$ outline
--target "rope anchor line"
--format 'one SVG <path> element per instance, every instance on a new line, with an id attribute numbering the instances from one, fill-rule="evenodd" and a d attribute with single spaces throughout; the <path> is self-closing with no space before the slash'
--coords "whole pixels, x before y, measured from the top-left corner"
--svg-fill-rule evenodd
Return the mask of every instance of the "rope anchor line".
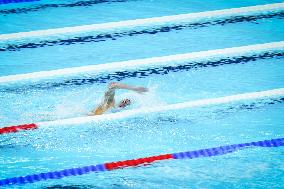
<path id="1" fill-rule="evenodd" d="M 49 172 L 17 177 L 4 179 L 0 180 L 0 186 L 14 185 L 19 184 L 24 184 L 38 182 L 44 180 L 57 179 L 61 179 L 65 177 L 82 175 L 84 174 L 88 174 L 92 172 L 99 172 L 110 171 L 123 168 L 130 167 L 135 167 L 141 165 L 148 165 L 155 162 L 160 161 L 174 159 L 192 159 L 197 158 L 217 156 L 235 152 L 235 151 L 250 147 L 277 147 L 284 146 L 284 138 L 276 138 L 278 139 L 265 140 L 261 141 L 228 145 L 211 148 L 197 150 L 191 151 L 160 155 L 141 158 L 128 160 L 124 160 L 115 162 L 111 162 L 102 164 L 86 166 L 77 168 L 66 169 L 58 171 Z"/>

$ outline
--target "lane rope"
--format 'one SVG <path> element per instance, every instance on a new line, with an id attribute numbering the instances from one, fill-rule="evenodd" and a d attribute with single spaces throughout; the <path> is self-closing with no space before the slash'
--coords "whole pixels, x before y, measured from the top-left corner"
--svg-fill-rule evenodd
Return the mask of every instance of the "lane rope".
<path id="1" fill-rule="evenodd" d="M 14 126 L 8 126 L 0 129 L 0 134 L 4 134 L 13 133 L 25 130 L 48 127 L 67 125 L 82 126 L 82 124 L 102 122 L 104 121 L 115 120 L 121 119 L 144 114 L 160 112 L 167 111 L 178 110 L 187 108 L 200 107 L 214 105 L 223 104 L 245 100 L 259 99 L 264 98 L 278 96 L 284 96 L 284 88 L 275 89 L 271 90 L 256 92 L 244 93 L 240 94 L 214 98 L 204 99 L 179 103 L 160 106 L 143 108 L 131 110 L 127 110 L 120 112 L 100 115 L 94 116 L 87 116 L 71 118 L 52 121 L 41 122 L 35 123 L 26 124 Z"/>
<path id="2" fill-rule="evenodd" d="M 14 133 L 17 132 L 24 130 L 37 129 L 38 127 L 38 125 L 34 123 L 30 123 L 32 124 L 25 124 L 13 126 L 11 126 L 0 128 L 0 134 Z"/>
<path id="3" fill-rule="evenodd" d="M 144 26 L 156 24 L 161 24 L 169 22 L 191 22 L 209 18 L 212 19 L 217 17 L 221 17 L 239 15 L 246 14 L 246 15 L 250 14 L 254 14 L 260 12 L 266 12 L 279 10 L 284 8 L 284 3 L 275 3 L 273 4 L 259 5 L 246 7 L 225 9 L 219 10 L 185 14 L 173 15 L 169 16 L 155 17 L 143 19 L 127 20 L 125 21 L 113 22 L 98 24 L 85 25 L 72 27 L 67 27 L 54 29 L 40 30 L 35 31 L 14 33 L 8 34 L 4 34 L 0 35 L 0 40 L 10 40 L 21 39 L 31 37 L 40 37 L 52 35 L 57 35 L 62 34 L 83 32 L 87 32 L 99 30 L 115 29 L 120 28 L 131 27 Z"/>
<path id="4" fill-rule="evenodd" d="M 4 179 L 0 180 L 0 186 L 14 185 L 19 184 L 25 184 L 37 182 L 45 180 L 56 179 L 61 179 L 65 177 L 73 176 L 77 176 L 91 173 L 92 172 L 102 172 L 125 168 L 130 167 L 136 167 L 141 165 L 145 166 L 155 162 L 160 161 L 178 159 L 193 159 L 198 158 L 218 156 L 234 152 L 245 148 L 258 147 L 277 147 L 284 146 L 284 138 L 276 138 L 278 139 L 265 140 L 254 142 L 242 143 L 238 144 L 228 145 L 211 148 L 202 149 L 191 151 L 174 153 L 140 158 L 136 159 L 124 160 L 115 162 L 111 162 L 95 165 L 86 166 L 77 168 L 73 168 L 56 171 L 28 175 Z"/>
<path id="5" fill-rule="evenodd" d="M 141 59 L 124 61 L 107 63 L 95 65 L 84 66 L 67 68 L 55 70 L 47 71 L 43 71 L 24 74 L 11 75 L 5 76 L 0 77 L 0 84 L 5 83 L 28 80 L 33 79 L 44 79 L 46 78 L 51 79 L 56 76 L 64 76 L 77 74 L 88 73 L 101 74 L 99 73 L 110 72 L 115 71 L 128 70 L 153 66 L 169 66 L 180 65 L 186 63 L 189 61 L 197 61 L 216 58 L 232 56 L 252 53 L 254 54 L 284 49 L 284 41 L 278 41 L 280 42 L 275 42 L 260 44 L 220 49 L 180 54 L 166 56 Z"/>
<path id="6" fill-rule="evenodd" d="M 28 2 L 39 1 L 41 0 L 0 0 L 0 6 L 2 4 L 17 3 Z"/>

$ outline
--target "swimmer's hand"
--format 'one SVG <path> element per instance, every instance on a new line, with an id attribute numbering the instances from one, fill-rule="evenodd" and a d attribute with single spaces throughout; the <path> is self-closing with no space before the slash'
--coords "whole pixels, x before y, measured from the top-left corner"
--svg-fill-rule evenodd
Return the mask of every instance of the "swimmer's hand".
<path id="1" fill-rule="evenodd" d="M 97 115 L 93 112 L 89 112 L 88 114 L 87 112 L 87 116 L 92 116 Z"/>
<path id="2" fill-rule="evenodd" d="M 144 87 L 136 87 L 134 90 L 139 93 L 142 93 L 150 91 L 146 88 Z"/>
<path id="3" fill-rule="evenodd" d="M 132 90 L 139 93 L 147 92 L 148 90 L 148 89 L 144 87 L 140 87 L 132 86 L 121 83 L 115 82 L 113 82 L 109 84 L 109 88 L 110 90 L 119 89 L 123 89 Z"/>

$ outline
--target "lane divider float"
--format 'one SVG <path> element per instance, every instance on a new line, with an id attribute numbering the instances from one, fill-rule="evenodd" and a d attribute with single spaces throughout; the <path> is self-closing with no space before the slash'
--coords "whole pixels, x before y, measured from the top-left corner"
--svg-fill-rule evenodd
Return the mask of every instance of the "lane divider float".
<path id="1" fill-rule="evenodd" d="M 254 55 L 260 53 L 280 50 L 284 50 L 284 41 L 280 41 L 278 42 L 273 42 L 269 43 L 259 44 L 244 46 L 219 49 L 204 51 L 181 54 L 170 55 L 166 56 L 141 59 L 124 61 L 107 63 L 95 65 L 84 66 L 67 68 L 47 71 L 43 71 L 23 74 L 9 75 L 0 77 L 0 84 L 5 83 L 22 81 L 34 79 L 49 79 L 55 79 L 51 77 L 61 76 L 65 76 L 77 74 L 87 73 L 98 74 L 108 72 L 129 70 L 141 68 L 159 66 L 173 66 L 180 65 L 186 63 L 190 61 L 199 61 L 223 57 L 234 56 L 238 56 L 250 54 Z"/>
<path id="2" fill-rule="evenodd" d="M 0 0 L 0 6 L 2 4 L 17 3 L 28 2 L 39 1 L 41 0 Z"/>
<path id="3" fill-rule="evenodd" d="M 30 123 L 32 124 L 26 124 L 13 126 L 3 127 L 5 128 L 0 128 L 0 134 L 14 133 L 17 132 L 24 130 L 37 129 L 38 127 L 38 125 L 34 123 Z"/>
<path id="4" fill-rule="evenodd" d="M 40 37 L 52 35 L 56 35 L 72 33 L 85 32 L 95 31 L 100 30 L 115 29 L 129 27 L 146 26 L 155 24 L 155 25 L 159 24 L 163 24 L 169 22 L 195 22 L 202 19 L 211 19 L 228 16 L 255 14 L 259 12 L 270 12 L 280 10 L 284 8 L 284 3 L 274 3 L 272 4 L 260 5 L 237 8 L 234 8 L 218 10 L 193 13 L 175 15 L 149 18 L 122 21 L 97 24 L 86 25 L 60 28 L 34 31 L 5 34 L 0 35 L 0 40 L 10 40 L 21 39 L 31 37 Z"/>
<path id="5" fill-rule="evenodd" d="M 83 124 L 100 122 L 121 119 L 133 116 L 141 115 L 149 113 L 154 113 L 158 112 L 167 111 L 178 110 L 187 108 L 200 107 L 212 105 L 222 104 L 234 102 L 244 100 L 249 100 L 265 98 L 269 97 L 282 96 L 284 95 L 284 88 L 278 88 L 280 89 L 266 90 L 268 91 L 253 92 L 240 94 L 214 98 L 204 99 L 179 103 L 160 106 L 143 108 L 131 110 L 127 110 L 120 112 L 100 115 L 94 116 L 87 116 L 71 118 L 52 121 L 41 122 L 14 126 L 8 126 L 0 129 L 0 134 L 14 133 L 20 131 L 40 128 L 67 125 L 73 125 L 80 126 Z"/>
<path id="6" fill-rule="evenodd" d="M 92 172 L 102 172 L 131 167 L 135 167 L 143 165 L 145 166 L 155 162 L 167 160 L 180 159 L 193 159 L 198 158 L 218 156 L 234 152 L 245 148 L 260 147 L 277 147 L 284 146 L 284 138 L 276 138 L 278 139 L 265 140 L 261 141 L 244 143 L 229 145 L 221 146 L 212 148 L 202 149 L 191 151 L 160 155 L 140 158 L 136 159 L 124 160 L 115 162 L 111 162 L 95 165 L 86 166 L 77 168 L 73 168 L 56 171 L 28 175 L 11 178 L 4 179 L 0 180 L 0 186 L 14 185 L 19 184 L 25 184 L 37 182 L 45 180 L 56 179 L 61 179 L 65 177 L 73 176 L 77 176 L 91 173 Z"/>

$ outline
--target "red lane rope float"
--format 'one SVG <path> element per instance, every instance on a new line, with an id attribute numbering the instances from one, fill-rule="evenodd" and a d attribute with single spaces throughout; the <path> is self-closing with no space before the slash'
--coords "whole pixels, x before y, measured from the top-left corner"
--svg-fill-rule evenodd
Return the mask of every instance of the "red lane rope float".
<path id="1" fill-rule="evenodd" d="M 30 123 L 32 124 L 27 124 L 12 126 L 1 128 L 0 129 L 0 134 L 14 133 L 20 131 L 24 130 L 37 129 L 38 127 L 38 125 L 34 123 Z"/>
<path id="2" fill-rule="evenodd" d="M 155 156 L 142 158 L 131 160 L 120 161 L 116 162 L 106 163 L 104 164 L 106 169 L 110 171 L 116 169 L 130 167 L 134 167 L 143 164 L 147 164 L 151 163 L 155 161 L 158 161 L 170 159 L 174 159 L 173 155 L 171 154 L 163 154 L 165 155 L 161 155 Z"/>
<path id="3" fill-rule="evenodd" d="M 165 154 L 161 155 L 142 158 L 113 162 L 76 168 L 66 169 L 58 171 L 49 172 L 29 175 L 4 179 L 0 180 L 0 186 L 1 186 L 32 183 L 37 182 L 42 180 L 57 179 L 61 179 L 65 177 L 72 176 L 76 176 L 86 174 L 93 172 L 99 172 L 110 171 L 123 168 L 130 167 L 135 167 L 141 165 L 147 165 L 156 161 L 168 160 L 173 159 L 190 159 L 206 157 L 218 156 L 237 151 L 245 148 L 252 147 L 275 147 L 284 146 L 284 138 L 278 138 L 276 139 L 266 140 L 254 142 L 245 143 L 229 145 L 222 146 L 211 148 L 197 150 L 170 154 Z"/>

